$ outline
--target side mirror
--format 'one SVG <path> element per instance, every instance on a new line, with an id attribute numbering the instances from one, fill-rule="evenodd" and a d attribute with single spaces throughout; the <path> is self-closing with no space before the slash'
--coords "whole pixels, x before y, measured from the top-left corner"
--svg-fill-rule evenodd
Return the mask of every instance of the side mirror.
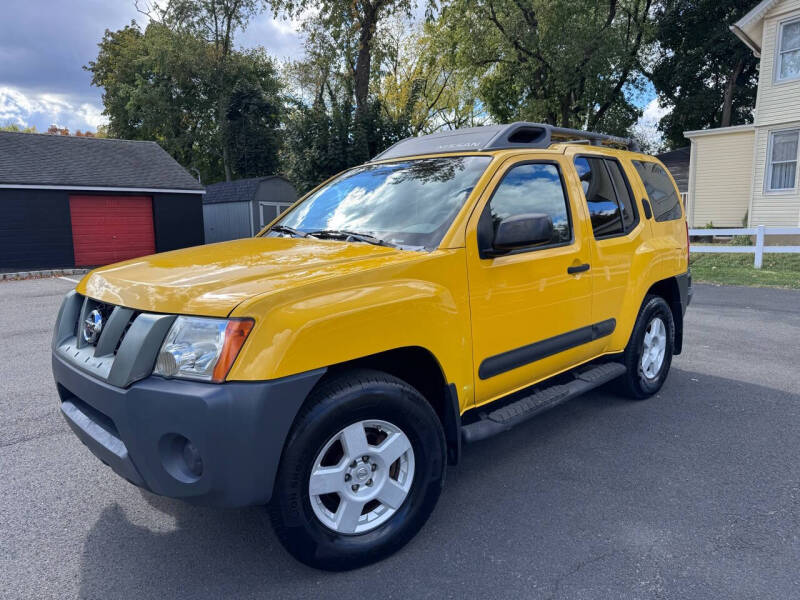
<path id="1" fill-rule="evenodd" d="M 502 254 L 517 249 L 546 243 L 552 240 L 554 232 L 552 220 L 550 216 L 543 214 L 530 213 L 513 216 L 502 220 L 497 226 L 492 245 L 493 254 Z"/>

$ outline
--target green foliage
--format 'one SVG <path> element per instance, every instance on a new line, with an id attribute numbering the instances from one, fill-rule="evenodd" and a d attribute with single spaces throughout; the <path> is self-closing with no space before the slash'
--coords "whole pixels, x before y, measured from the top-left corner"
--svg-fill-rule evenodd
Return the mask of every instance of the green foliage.
<path id="1" fill-rule="evenodd" d="M 398 19 L 383 29 L 381 37 L 381 67 L 376 86 L 383 114 L 391 121 L 407 125 L 410 136 L 431 133 L 441 129 L 452 129 L 482 125 L 488 118 L 477 96 L 477 78 L 457 67 L 452 53 L 444 42 L 446 34 L 441 20 L 429 22 L 423 25 L 411 26 L 406 20 Z"/>
<path id="2" fill-rule="evenodd" d="M 660 122 L 659 127 L 664 133 L 667 145 L 671 148 L 686 146 L 688 142 L 683 136 L 683 131 L 740 124 L 750 122 L 755 104 L 758 74 L 758 59 L 728 28 L 754 6 L 753 0 L 662 0 L 656 15 L 659 52 L 652 67 L 651 78 L 663 106 L 672 109 Z"/>
<path id="3" fill-rule="evenodd" d="M 37 133 L 37 130 L 35 126 L 21 126 L 15 123 L 10 122 L 5 125 L 0 126 L 0 131 L 11 132 L 33 133 Z"/>
<path id="4" fill-rule="evenodd" d="M 286 66 L 284 75 L 291 98 L 286 117 L 283 156 L 283 170 L 299 191 L 304 192 L 340 171 L 368 160 L 395 142 L 412 134 L 408 111 L 396 113 L 386 109 L 378 91 L 381 74 L 379 62 L 371 63 L 374 70 L 371 74 L 373 89 L 360 106 L 356 91 L 356 74 L 353 66 L 358 59 L 359 45 L 350 37 L 338 38 L 338 31 L 328 29 L 320 22 L 306 23 L 307 39 L 305 60 L 293 62 Z M 383 54 L 373 48 L 377 56 L 383 58 Z"/>
<path id="5" fill-rule="evenodd" d="M 646 83 L 640 74 L 641 62 L 650 46 L 653 27 L 650 0 L 614 0 L 608 2 L 561 0 L 452 0 L 443 9 L 444 32 L 460 67 L 480 78 L 479 94 L 491 116 L 498 121 L 529 120 L 549 122 L 557 125 L 624 134 L 641 113 L 628 99 L 635 89 Z"/>
<path id="6" fill-rule="evenodd" d="M 384 136 L 373 129 L 381 124 L 381 118 L 370 95 L 370 88 L 379 65 L 379 31 L 386 20 L 395 15 L 409 16 L 414 0 L 360 0 L 356 2 L 348 0 L 280 0 L 273 3 L 274 11 L 283 10 L 290 15 L 300 17 L 313 13 L 311 18 L 306 17 L 304 24 L 311 50 L 309 54 L 312 61 L 321 61 L 323 81 L 332 75 L 347 78 L 346 89 L 353 99 L 355 110 L 351 133 L 352 157 L 356 162 L 362 162 L 383 149 Z M 317 93 L 323 93 L 324 83 Z"/>
<path id="7" fill-rule="evenodd" d="M 735 246 L 750 246 L 754 245 L 751 235 L 734 235 L 731 239 L 730 245 Z"/>
<path id="8" fill-rule="evenodd" d="M 273 61 L 261 50 L 246 52 L 231 51 L 222 66 L 215 45 L 191 31 L 174 30 L 162 23 L 152 21 L 143 32 L 134 22 L 119 31 L 107 31 L 101 43 L 97 59 L 86 67 L 92 74 L 93 84 L 104 88 L 103 99 L 105 111 L 109 118 L 108 136 L 129 139 L 156 140 L 183 165 L 198 169 L 206 183 L 225 179 L 231 171 L 240 177 L 273 173 L 277 169 L 279 138 L 276 131 L 280 124 L 282 103 L 281 88 Z"/>

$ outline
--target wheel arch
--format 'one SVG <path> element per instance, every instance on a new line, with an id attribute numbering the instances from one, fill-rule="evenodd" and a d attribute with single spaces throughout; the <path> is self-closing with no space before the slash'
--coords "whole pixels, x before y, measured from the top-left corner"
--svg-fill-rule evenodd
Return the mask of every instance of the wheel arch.
<path id="1" fill-rule="evenodd" d="M 440 363 L 429 349 L 418 346 L 408 346 L 394 349 L 366 356 L 329 366 L 326 374 L 317 385 L 321 384 L 328 378 L 352 369 L 365 368 L 378 370 L 397 377 L 417 389 L 433 408 L 439 419 L 445 435 L 448 463 L 452 465 L 457 464 L 460 458 L 461 446 L 461 424 L 459 402 L 455 384 L 447 381 Z"/>
<path id="2" fill-rule="evenodd" d="M 676 277 L 673 276 L 656 282 L 646 291 L 645 298 L 649 295 L 654 295 L 662 297 L 669 305 L 673 318 L 675 329 L 675 337 L 673 345 L 673 354 L 678 355 L 681 353 L 683 340 L 683 312 L 681 300 L 680 288 Z"/>

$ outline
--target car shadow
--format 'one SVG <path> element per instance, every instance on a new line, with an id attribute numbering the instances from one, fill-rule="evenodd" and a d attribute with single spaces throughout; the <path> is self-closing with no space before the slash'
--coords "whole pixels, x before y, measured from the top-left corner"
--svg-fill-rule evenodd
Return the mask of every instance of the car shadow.
<path id="1" fill-rule="evenodd" d="M 347 573 L 329 574 L 300 565 L 283 550 L 272 531 L 265 508 L 227 510 L 196 507 L 141 491 L 144 501 L 132 517 L 118 504 L 106 507 L 92 527 L 82 549 L 81 598 L 348 597 L 527 597 L 588 594 L 602 588 L 604 597 L 654 596 L 654 581 L 669 596 L 687 584 L 692 596 L 739 597 L 770 577 L 768 592 L 786 598 L 792 578 L 776 579 L 771 571 L 797 563 L 800 530 L 800 468 L 796 459 L 800 441 L 800 395 L 674 368 L 659 396 L 643 402 L 626 401 L 604 388 L 551 410 L 505 434 L 465 448 L 461 466 L 449 469 L 443 495 L 430 521 L 405 549 L 377 565 Z M 772 563 L 761 561 L 765 543 Z"/>

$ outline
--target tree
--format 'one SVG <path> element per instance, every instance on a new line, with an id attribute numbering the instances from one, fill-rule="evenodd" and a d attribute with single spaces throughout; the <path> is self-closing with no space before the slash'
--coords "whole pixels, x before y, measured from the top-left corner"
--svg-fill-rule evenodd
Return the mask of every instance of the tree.
<path id="1" fill-rule="evenodd" d="M 477 81 L 469 74 L 457 68 L 452 54 L 440 40 L 444 38 L 441 21 L 437 21 L 415 26 L 399 18 L 384 29 L 381 47 L 381 70 L 377 86 L 381 110 L 388 120 L 404 124 L 409 135 L 415 136 L 434 132 L 441 129 L 451 129 L 481 125 L 486 122 L 487 116 L 477 97 Z"/>
<path id="2" fill-rule="evenodd" d="M 279 138 L 275 132 L 279 125 L 283 100 L 280 94 L 281 87 L 273 61 L 261 50 L 245 52 L 230 50 L 225 63 L 225 77 L 221 79 L 217 70 L 219 59 L 216 46 L 192 30 L 174 29 L 162 22 L 154 21 L 143 31 L 134 23 L 118 31 L 107 31 L 99 45 L 98 57 L 86 67 L 92 74 L 92 83 L 103 88 L 104 113 L 109 117 L 108 134 L 115 138 L 157 140 L 179 163 L 201 171 L 203 181 L 213 182 L 232 177 L 272 173 L 277 169 Z"/>
<path id="3" fill-rule="evenodd" d="M 728 27 L 744 15 L 753 5 L 752 0 L 663 0 L 657 11 L 657 36 L 659 48 L 650 76 L 658 94 L 661 105 L 672 110 L 659 123 L 668 145 L 674 147 L 686 145 L 683 131 L 741 124 L 751 121 L 756 96 L 758 73 L 758 59 L 754 57 L 750 49 L 729 31 Z"/>
<path id="4" fill-rule="evenodd" d="M 312 43 L 319 37 L 329 37 L 335 47 L 339 48 L 352 78 L 352 89 L 355 103 L 353 152 L 359 161 L 367 160 L 378 151 L 375 135 L 371 135 L 370 128 L 376 118 L 369 113 L 374 106 L 370 98 L 370 83 L 373 79 L 374 60 L 378 47 L 377 33 L 381 24 L 394 15 L 402 14 L 408 17 L 414 4 L 413 0 L 280 0 L 272 4 L 276 11 L 281 10 L 295 17 L 302 17 L 305 11 L 314 10 L 314 15 L 306 20 L 305 25 Z"/>
<path id="5" fill-rule="evenodd" d="M 10 132 L 31 133 L 37 133 L 37 130 L 35 126 L 21 126 L 15 123 L 10 122 L 5 125 L 0 126 L 0 131 Z"/>
<path id="6" fill-rule="evenodd" d="M 641 112 L 630 100 L 633 90 L 646 84 L 641 72 L 643 59 L 651 45 L 653 22 L 650 0 L 610 0 L 603 2 L 564 0 L 451 0 L 442 10 L 443 28 L 461 68 L 480 79 L 479 94 L 491 116 L 498 121 L 527 120 L 542 121 L 562 126 L 602 130 L 610 133 L 625 134 Z"/>
<path id="7" fill-rule="evenodd" d="M 138 9 L 145 14 L 151 21 L 159 23 L 180 34 L 187 34 L 206 41 L 208 49 L 209 68 L 216 79 L 213 96 L 217 113 L 216 118 L 217 129 L 215 137 L 222 156 L 222 162 L 226 180 L 231 181 L 230 137 L 231 133 L 227 117 L 231 91 L 236 84 L 239 73 L 232 63 L 232 58 L 235 53 L 233 45 L 235 32 L 240 29 L 245 29 L 250 18 L 254 16 L 266 7 L 265 0 L 168 0 L 162 4 L 151 0 L 135 0 Z"/>
<path id="8" fill-rule="evenodd" d="M 289 178 L 300 191 L 305 191 L 338 172 L 368 159 L 407 134 L 404 124 L 390 121 L 381 114 L 379 100 L 369 97 L 365 110 L 357 120 L 354 99 L 354 83 L 351 63 L 353 45 L 339 43 L 320 26 L 308 35 L 306 42 L 306 59 L 287 64 L 285 75 L 290 93 L 289 108 L 287 112 L 283 164 Z M 365 150 L 374 152 L 365 156 Z"/>

